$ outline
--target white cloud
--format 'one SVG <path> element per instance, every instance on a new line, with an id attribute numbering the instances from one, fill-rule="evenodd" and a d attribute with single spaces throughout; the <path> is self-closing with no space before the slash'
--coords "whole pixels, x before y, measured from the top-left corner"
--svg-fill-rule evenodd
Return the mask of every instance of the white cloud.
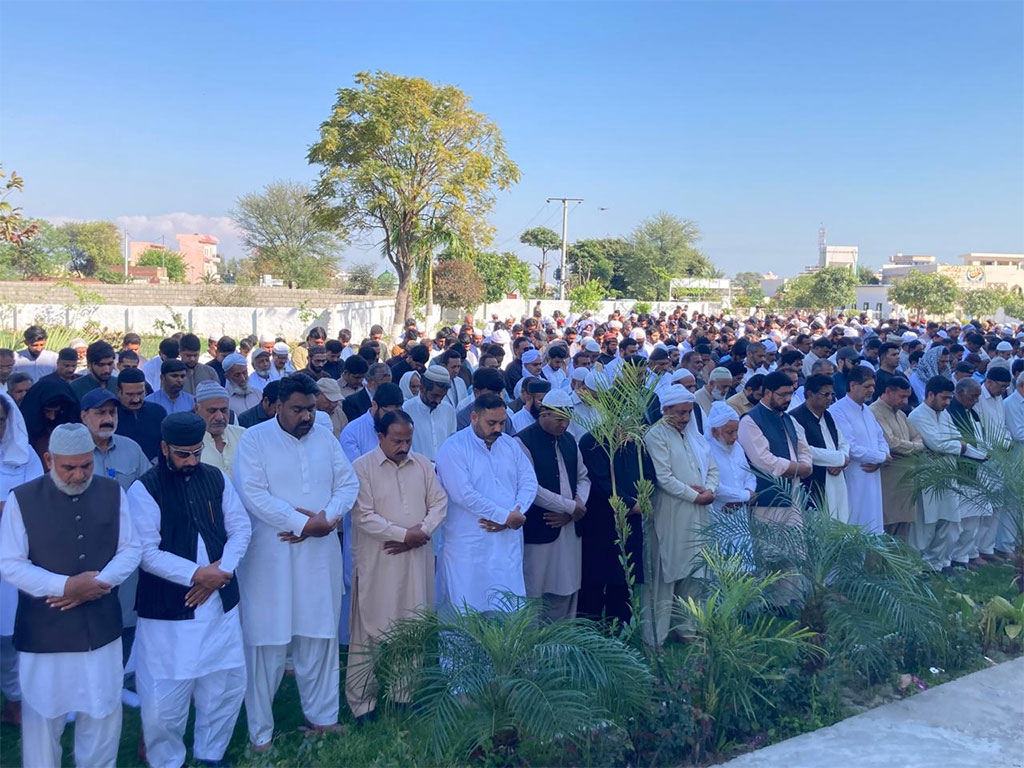
<path id="1" fill-rule="evenodd" d="M 246 255 L 240 237 L 240 233 L 232 220 L 225 216 L 216 217 L 184 212 L 178 212 L 151 216 L 143 215 L 119 216 L 113 220 L 121 230 L 127 230 L 129 240 L 144 240 L 160 242 L 162 236 L 168 250 L 177 248 L 176 234 L 188 234 L 199 233 L 212 235 L 221 240 L 217 250 L 222 257 L 237 258 Z M 77 219 L 65 216 L 45 217 L 53 223 L 57 225 Z"/>

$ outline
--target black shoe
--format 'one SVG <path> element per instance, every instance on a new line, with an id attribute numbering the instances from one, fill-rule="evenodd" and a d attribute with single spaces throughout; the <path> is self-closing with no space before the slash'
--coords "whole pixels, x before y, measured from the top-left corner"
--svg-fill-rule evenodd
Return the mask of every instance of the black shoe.
<path id="1" fill-rule="evenodd" d="M 358 729 L 369 723 L 376 722 L 377 718 L 377 714 L 376 710 L 372 710 L 369 712 L 356 718 L 355 719 L 355 724 Z"/>

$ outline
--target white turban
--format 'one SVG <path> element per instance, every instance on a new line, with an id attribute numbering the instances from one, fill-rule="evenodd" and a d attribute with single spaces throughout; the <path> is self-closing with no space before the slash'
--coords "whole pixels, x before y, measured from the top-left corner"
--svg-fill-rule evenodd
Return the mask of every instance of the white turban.
<path id="1" fill-rule="evenodd" d="M 662 412 L 666 407 L 675 405 L 695 402 L 695 395 L 682 386 L 672 386 L 665 389 L 659 396 Z"/>
<path id="2" fill-rule="evenodd" d="M 508 343 L 511 339 L 510 334 L 505 329 L 498 329 L 492 334 L 491 339 L 494 343 L 503 345 Z"/>
<path id="3" fill-rule="evenodd" d="M 87 454 L 92 454 L 95 445 L 89 429 L 83 424 L 69 424 L 58 425 L 51 434 L 48 445 L 48 449 L 51 454 L 61 456 L 71 456 Z"/>
<path id="4" fill-rule="evenodd" d="M 710 412 L 705 420 L 707 429 L 715 428 L 719 428 L 732 421 L 739 421 L 739 416 L 735 410 L 724 402 L 716 401 L 712 405 Z"/>

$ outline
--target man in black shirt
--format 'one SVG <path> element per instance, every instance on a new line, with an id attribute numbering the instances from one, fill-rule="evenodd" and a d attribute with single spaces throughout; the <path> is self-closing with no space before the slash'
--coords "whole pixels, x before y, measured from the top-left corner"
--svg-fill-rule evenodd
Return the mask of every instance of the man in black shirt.
<path id="1" fill-rule="evenodd" d="M 160 443 L 161 439 L 160 426 L 167 413 L 162 406 L 145 400 L 146 394 L 146 385 L 145 376 L 141 369 L 129 368 L 121 371 L 117 379 L 116 392 L 119 401 L 117 434 L 127 437 L 138 443 L 147 457 L 152 461 L 160 454 Z"/>

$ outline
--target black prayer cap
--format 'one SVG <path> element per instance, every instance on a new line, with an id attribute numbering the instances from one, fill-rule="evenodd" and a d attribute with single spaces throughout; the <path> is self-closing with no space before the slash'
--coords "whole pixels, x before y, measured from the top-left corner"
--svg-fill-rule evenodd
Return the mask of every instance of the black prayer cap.
<path id="1" fill-rule="evenodd" d="M 202 442 L 206 431 L 206 425 L 203 419 L 193 412 L 180 412 L 166 416 L 161 423 L 161 436 L 164 442 L 169 445 L 182 446 L 196 445 Z"/>

